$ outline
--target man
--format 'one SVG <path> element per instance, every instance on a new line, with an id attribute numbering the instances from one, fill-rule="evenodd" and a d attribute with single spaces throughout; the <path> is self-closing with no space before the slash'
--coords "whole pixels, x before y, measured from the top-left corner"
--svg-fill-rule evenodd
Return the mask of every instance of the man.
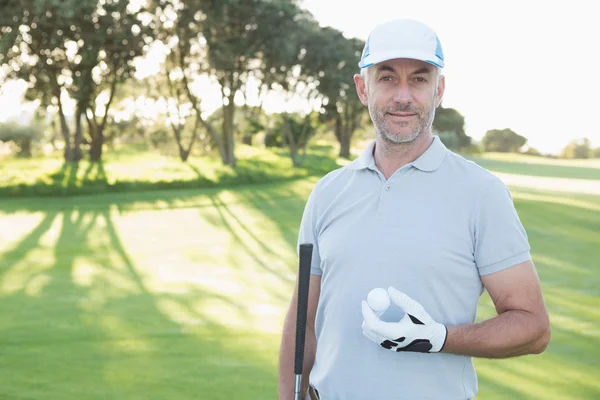
<path id="1" fill-rule="evenodd" d="M 362 73 L 354 76 L 358 96 L 368 108 L 377 136 L 358 159 L 320 179 L 311 193 L 300 225 L 299 243 L 314 243 L 308 307 L 303 395 L 311 386 L 311 395 L 326 400 L 472 399 L 477 392 L 477 380 L 471 357 L 501 358 L 542 353 L 550 339 L 550 325 L 526 234 L 513 205 L 509 191 L 497 177 L 448 150 L 431 130 L 435 109 L 440 105 L 445 87 L 444 58 L 440 42 L 431 28 L 413 20 L 395 20 L 377 27 L 368 38 L 359 64 Z M 293 398 L 293 361 L 297 296 L 295 292 L 284 325 L 280 359 L 279 399 Z M 393 305 L 382 315 L 375 314 L 364 300 L 372 288 L 386 288 Z M 475 324 L 477 303 L 484 289 L 491 295 L 498 316 Z"/>

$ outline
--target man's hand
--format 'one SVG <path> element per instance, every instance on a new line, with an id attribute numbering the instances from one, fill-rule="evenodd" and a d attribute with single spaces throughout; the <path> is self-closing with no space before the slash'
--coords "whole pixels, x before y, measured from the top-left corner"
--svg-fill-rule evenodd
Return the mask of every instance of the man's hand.
<path id="1" fill-rule="evenodd" d="M 434 321 L 421 305 L 407 295 L 392 287 L 388 287 L 388 293 L 392 302 L 404 310 L 406 314 L 399 322 L 387 322 L 381 321 L 370 307 L 366 301 L 362 301 L 362 312 L 364 320 L 362 326 L 363 334 L 376 343 L 389 350 L 398 352 L 405 351 L 431 353 L 440 352 L 445 343 L 447 335 L 447 328 L 443 325 Z"/>

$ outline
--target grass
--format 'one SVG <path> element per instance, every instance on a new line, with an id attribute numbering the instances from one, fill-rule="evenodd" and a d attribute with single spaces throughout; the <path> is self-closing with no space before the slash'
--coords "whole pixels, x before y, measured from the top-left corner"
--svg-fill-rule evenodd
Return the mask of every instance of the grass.
<path id="1" fill-rule="evenodd" d="M 302 209 L 316 178 L 309 177 L 294 181 L 239 187 L 120 193 L 60 198 L 25 198 L 0 200 L 0 334 L 3 344 L 0 360 L 0 399 L 90 400 L 109 399 L 175 399 L 248 400 L 276 398 L 277 362 L 281 326 L 295 277 L 295 242 Z M 506 360 L 476 360 L 481 399 L 600 399 L 600 328 L 600 265 L 597 258 L 600 239 L 600 196 L 517 188 L 512 191 L 515 203 L 528 232 L 553 323 L 553 338 L 545 354 Z M 493 315 L 492 303 L 484 293 L 477 318 L 482 319 Z"/>
<path id="2" fill-rule="evenodd" d="M 75 195 L 173 189 L 224 187 L 233 187 L 247 184 L 286 181 L 313 176 L 320 176 L 339 166 L 344 161 L 336 159 L 333 145 L 315 143 L 311 148 L 302 166 L 294 168 L 287 152 L 280 149 L 263 149 L 239 144 L 236 149 L 237 163 L 236 168 L 222 165 L 220 159 L 208 157 L 192 157 L 184 164 L 179 158 L 141 150 L 132 151 L 127 147 L 107 152 L 101 163 L 91 163 L 85 159 L 78 162 L 65 163 L 59 155 L 32 159 L 4 158 L 0 164 L 0 197 L 29 197 L 33 196 L 60 197 Z"/>
<path id="3" fill-rule="evenodd" d="M 281 317 L 295 276 L 292 243 L 304 199 L 310 187 L 308 180 L 271 187 L 261 186 L 236 191 L 214 190 L 125 194 L 61 199 L 2 201 L 0 220 L 0 334 L 3 339 L 0 398 L 5 399 L 232 399 L 274 398 L 276 379 L 275 363 Z"/>
<path id="4" fill-rule="evenodd" d="M 600 240 L 600 197 L 594 196 L 536 191 L 521 188 L 512 190 L 515 203 L 529 236 L 533 255 L 543 287 L 551 318 L 553 333 L 550 345 L 546 352 L 540 356 L 531 356 L 507 360 L 475 360 L 480 380 L 480 397 L 484 399 L 600 399 L 600 365 L 596 362 L 600 354 L 600 330 L 597 323 L 600 318 L 600 266 L 598 260 L 598 244 Z M 485 295 L 480 307 L 479 319 L 493 316 L 493 305 Z"/>
<path id="5" fill-rule="evenodd" d="M 497 172 L 513 174 L 576 179 L 600 180 L 600 159 L 574 160 L 557 159 L 509 153 L 485 153 L 480 155 L 465 155 L 465 158 L 472 160 L 487 169 Z"/>

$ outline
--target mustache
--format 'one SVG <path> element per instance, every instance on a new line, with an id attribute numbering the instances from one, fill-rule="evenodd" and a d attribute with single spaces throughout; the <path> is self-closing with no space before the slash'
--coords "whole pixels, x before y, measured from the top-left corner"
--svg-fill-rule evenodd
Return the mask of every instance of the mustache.
<path id="1" fill-rule="evenodd" d="M 400 112 L 407 113 L 413 113 L 421 115 L 422 113 L 421 109 L 412 107 L 413 106 L 407 105 L 395 105 L 397 106 L 390 107 L 386 107 L 383 111 L 390 113 Z"/>

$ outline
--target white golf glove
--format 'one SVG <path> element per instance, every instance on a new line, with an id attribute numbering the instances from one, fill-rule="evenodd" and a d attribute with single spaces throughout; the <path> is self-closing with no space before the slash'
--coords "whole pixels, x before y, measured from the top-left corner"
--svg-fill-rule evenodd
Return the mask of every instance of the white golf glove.
<path id="1" fill-rule="evenodd" d="M 366 301 L 362 300 L 362 312 L 364 320 L 362 326 L 363 334 L 376 343 L 389 350 L 397 352 L 406 351 L 428 353 L 433 353 L 441 351 L 447 338 L 447 328 L 442 324 L 435 322 L 419 303 L 393 287 L 388 287 L 388 293 L 391 301 L 404 310 L 405 316 L 398 322 L 385 322 L 379 319 Z"/>

